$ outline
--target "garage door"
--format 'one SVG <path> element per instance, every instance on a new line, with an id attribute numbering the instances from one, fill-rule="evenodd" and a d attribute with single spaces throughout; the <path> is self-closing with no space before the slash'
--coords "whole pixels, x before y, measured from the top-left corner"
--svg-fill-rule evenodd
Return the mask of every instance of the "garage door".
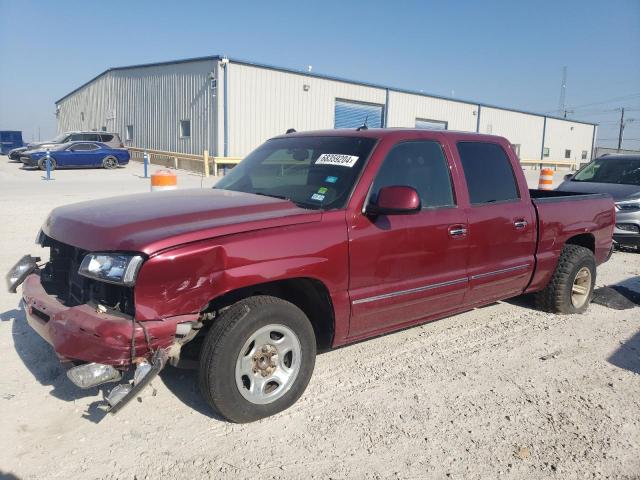
<path id="1" fill-rule="evenodd" d="M 335 120 L 334 124 L 335 128 L 356 128 L 361 126 L 366 123 L 369 128 L 379 128 L 383 126 L 383 105 L 361 103 L 357 102 L 341 100 L 336 100 L 335 105 Z"/>
<path id="2" fill-rule="evenodd" d="M 447 130 L 448 124 L 446 121 L 433 120 L 423 119 L 416 119 L 416 128 L 424 129 Z"/>

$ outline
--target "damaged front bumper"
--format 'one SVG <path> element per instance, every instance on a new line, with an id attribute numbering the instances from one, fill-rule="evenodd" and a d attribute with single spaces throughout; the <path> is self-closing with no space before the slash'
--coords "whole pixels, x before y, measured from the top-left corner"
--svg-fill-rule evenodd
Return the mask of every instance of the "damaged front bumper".
<path id="1" fill-rule="evenodd" d="M 34 330 L 53 347 L 62 361 L 73 361 L 92 362 L 109 365 L 122 369 L 130 366 L 137 357 L 150 358 L 153 352 L 159 349 L 170 349 L 175 342 L 179 323 L 197 322 L 198 314 L 183 315 L 157 320 L 137 322 L 131 317 L 116 311 L 106 309 L 100 305 L 84 304 L 72 307 L 68 307 L 61 303 L 58 298 L 46 292 L 37 273 L 32 273 L 25 280 L 23 286 L 23 299 L 27 321 Z"/>
<path id="2" fill-rule="evenodd" d="M 29 273 L 24 280 L 22 294 L 27 322 L 41 337 L 51 345 L 61 360 L 86 363 L 70 369 L 69 378 L 82 388 L 89 388 L 99 384 L 118 381 L 120 377 L 119 372 L 135 366 L 134 383 L 115 386 L 107 399 L 114 413 L 132 398 L 154 378 L 169 361 L 176 363 L 179 358 L 181 345 L 197 333 L 190 326 L 198 324 L 198 314 L 182 315 L 163 319 L 140 322 L 128 315 L 108 309 L 101 305 L 85 304 L 69 307 L 65 305 L 55 296 L 48 294 L 42 284 L 39 272 L 36 267 L 35 273 Z M 82 373 L 86 374 L 85 380 L 80 380 Z"/>
<path id="3" fill-rule="evenodd" d="M 115 414 L 153 380 L 164 368 L 168 359 L 168 350 L 158 349 L 153 354 L 150 362 L 142 358 L 138 358 L 132 382 L 120 384 L 111 389 L 105 399 L 109 406 L 109 412 Z M 74 367 L 67 371 L 68 378 L 77 386 L 81 388 L 89 388 L 106 383 L 114 382 L 121 380 L 121 373 L 112 366 L 95 363 L 89 363 Z"/>

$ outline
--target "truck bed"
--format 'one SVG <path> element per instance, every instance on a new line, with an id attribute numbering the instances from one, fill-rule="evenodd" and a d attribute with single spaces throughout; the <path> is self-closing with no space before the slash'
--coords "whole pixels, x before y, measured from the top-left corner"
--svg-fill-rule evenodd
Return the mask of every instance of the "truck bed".
<path id="1" fill-rule="evenodd" d="M 529 193 L 532 200 L 535 204 L 544 203 L 556 202 L 573 201 L 584 200 L 605 199 L 611 196 L 607 194 L 591 194 L 587 193 L 550 190 L 529 189 Z"/>
<path id="2" fill-rule="evenodd" d="M 609 194 L 588 194 L 572 192 L 530 189 L 529 193 L 535 210 L 538 226 L 536 256 L 536 270 L 528 291 L 535 291 L 546 286 L 555 268 L 563 245 L 571 238 L 580 238 L 581 243 L 594 252 L 596 263 L 599 264 L 607 260 L 610 253 L 611 241 L 615 213 L 613 201 Z"/>

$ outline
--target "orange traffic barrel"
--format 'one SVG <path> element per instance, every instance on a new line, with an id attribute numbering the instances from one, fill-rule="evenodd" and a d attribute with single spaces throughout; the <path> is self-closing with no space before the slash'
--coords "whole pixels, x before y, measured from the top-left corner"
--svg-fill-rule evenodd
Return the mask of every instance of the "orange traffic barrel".
<path id="1" fill-rule="evenodd" d="M 176 174 L 168 170 L 159 170 L 151 175 L 151 191 L 158 191 L 173 190 L 177 188 L 177 178 Z"/>
<path id="2" fill-rule="evenodd" d="M 553 169 L 547 167 L 547 168 L 541 168 L 539 180 L 538 189 L 543 190 L 553 190 Z"/>

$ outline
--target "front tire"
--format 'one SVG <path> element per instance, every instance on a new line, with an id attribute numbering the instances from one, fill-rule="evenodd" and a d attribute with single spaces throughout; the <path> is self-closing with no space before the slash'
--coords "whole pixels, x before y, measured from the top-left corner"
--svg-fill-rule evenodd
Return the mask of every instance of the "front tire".
<path id="1" fill-rule="evenodd" d="M 584 312 L 588 307 L 592 297 L 596 278 L 596 266 L 593 253 L 587 248 L 576 245 L 565 245 L 561 252 L 557 267 L 547 287 L 536 295 L 536 305 L 542 310 L 553 313 L 571 314 Z"/>
<path id="2" fill-rule="evenodd" d="M 43 171 L 46 171 L 46 160 L 47 159 L 43 158 L 38 161 L 38 168 Z M 52 158 L 50 158 L 50 170 L 52 171 L 56 169 L 56 161 Z"/>
<path id="3" fill-rule="evenodd" d="M 296 402 L 305 390 L 314 368 L 316 352 L 316 340 L 312 326 L 308 318 L 298 307 L 284 300 L 268 296 L 254 296 L 240 301 L 225 310 L 212 326 L 206 337 L 200 356 L 199 381 L 201 392 L 211 407 L 228 420 L 238 423 L 252 422 L 275 414 L 288 408 Z"/>

